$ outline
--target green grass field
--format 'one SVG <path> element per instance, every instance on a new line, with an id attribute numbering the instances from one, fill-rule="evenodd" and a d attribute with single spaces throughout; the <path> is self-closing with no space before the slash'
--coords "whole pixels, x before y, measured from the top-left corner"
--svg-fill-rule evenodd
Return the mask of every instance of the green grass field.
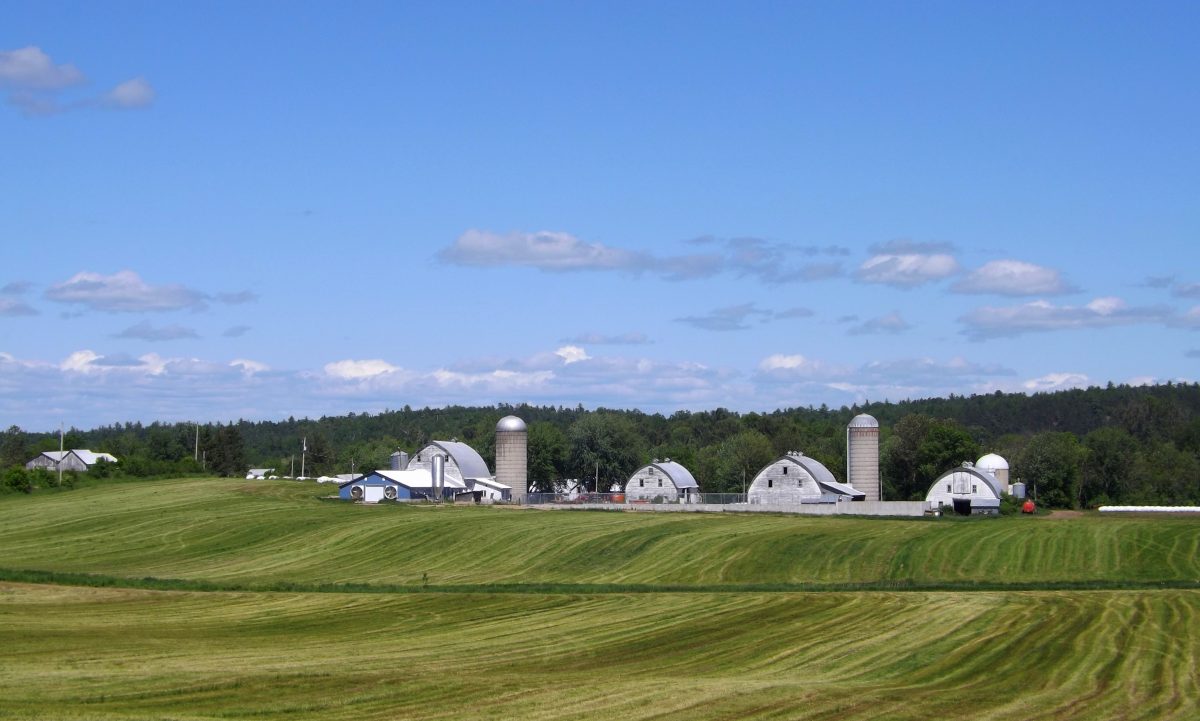
<path id="1" fill-rule="evenodd" d="M 914 520 L 546 511 L 482 508 L 366 507 L 317 499 L 330 490 L 281 482 L 190 480 L 99 486 L 63 493 L 0 499 L 0 718 L 177 719 L 738 719 L 751 718 L 1192 719 L 1200 717 L 1200 519 L 1099 517 Z M 300 591 L 232 591 L 290 586 Z"/>

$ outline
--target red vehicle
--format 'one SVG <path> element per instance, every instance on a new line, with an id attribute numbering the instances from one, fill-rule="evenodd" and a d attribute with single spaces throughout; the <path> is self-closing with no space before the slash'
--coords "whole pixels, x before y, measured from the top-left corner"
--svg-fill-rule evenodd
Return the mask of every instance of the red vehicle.
<path id="1" fill-rule="evenodd" d="M 1032 500 L 1026 500 L 1022 506 L 1022 513 L 1031 514 L 1035 513 L 1036 507 Z"/>

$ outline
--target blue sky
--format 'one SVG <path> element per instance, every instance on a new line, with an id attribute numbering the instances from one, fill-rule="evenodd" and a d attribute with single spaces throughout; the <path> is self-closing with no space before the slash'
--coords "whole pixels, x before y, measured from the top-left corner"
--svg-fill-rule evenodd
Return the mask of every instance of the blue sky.
<path id="1" fill-rule="evenodd" d="M 1030 392 L 1093 384 L 1197 379 L 1200 360 L 1200 102 L 1195 3 L 354 3 L 38 3 L 8 4 L 0 31 L 0 422 L 36 429 L 127 421 L 300 417 L 442 404 L 543 403 L 669 410 L 723 407 L 745 410 L 1007 390 Z"/>

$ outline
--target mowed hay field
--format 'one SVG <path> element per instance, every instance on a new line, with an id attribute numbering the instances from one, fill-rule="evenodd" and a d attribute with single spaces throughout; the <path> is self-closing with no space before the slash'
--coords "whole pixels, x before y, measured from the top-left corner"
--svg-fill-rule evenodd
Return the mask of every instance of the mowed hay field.
<path id="1" fill-rule="evenodd" d="M 317 499 L 334 489 L 284 481 L 184 480 L 101 486 L 66 493 L 0 498 L 0 569 L 200 580 L 229 585 L 306 584 L 371 584 L 389 586 L 516 584 L 622 584 L 672 587 L 811 584 L 971 584 L 1200 583 L 1200 518 L 1115 518 L 1092 514 L 1064 520 L 1023 517 L 992 519 L 881 519 L 743 514 L 628 513 L 467 507 L 369 506 Z"/>
<path id="2" fill-rule="evenodd" d="M 330 491 L 288 482 L 188 480 L 108 485 L 64 493 L 0 499 L 0 655 L 0 718 L 41 719 L 929 719 L 1194 719 L 1200 716 L 1200 561 L 1196 558 L 1200 519 L 1098 517 L 911 520 L 542 511 L 483 508 L 366 507 L 317 499 Z M 944 585 L 947 590 L 887 590 L 907 584 Z M 57 584 L 13 581 L 39 573 Z M 145 584 L 216 590 L 146 590 Z M 300 591 L 228 589 L 291 586 Z"/>

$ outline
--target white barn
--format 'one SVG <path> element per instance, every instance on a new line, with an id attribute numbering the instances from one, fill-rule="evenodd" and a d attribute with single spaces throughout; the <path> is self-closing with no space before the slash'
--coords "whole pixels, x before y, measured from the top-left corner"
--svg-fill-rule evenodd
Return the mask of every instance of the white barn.
<path id="1" fill-rule="evenodd" d="M 626 501 L 633 502 L 652 501 L 656 499 L 667 502 L 687 501 L 690 495 L 698 494 L 698 485 L 691 473 L 682 465 L 669 459 L 661 461 L 657 460 L 637 470 L 628 480 L 624 490 Z"/>
<path id="2" fill-rule="evenodd" d="M 1000 482 L 991 472 L 977 467 L 969 462 L 964 462 L 961 466 L 950 470 L 941 475 L 932 485 L 926 496 L 926 501 L 933 510 L 942 509 L 963 515 L 998 515 L 1002 491 Z"/>
<path id="3" fill-rule="evenodd" d="M 61 463 L 61 470 L 85 472 L 99 461 L 105 461 L 109 463 L 117 463 L 117 458 L 107 453 L 95 452 L 85 449 L 74 449 L 65 451 L 45 451 L 25 464 L 26 469 L 44 468 L 50 470 L 57 470 Z"/>
<path id="4" fill-rule="evenodd" d="M 404 470 L 426 470 L 432 472 L 433 458 L 436 454 L 445 457 L 444 471 L 447 488 L 458 487 L 475 494 L 479 500 L 506 501 L 512 500 L 512 486 L 499 482 L 489 470 L 483 458 L 470 446 L 456 440 L 443 441 L 433 440 L 410 457 Z M 452 485 L 452 481 L 462 486 Z"/>
<path id="5" fill-rule="evenodd" d="M 752 504 L 778 504 L 829 503 L 845 500 L 861 501 L 866 499 L 865 493 L 849 485 L 838 482 L 832 473 L 820 462 L 797 451 L 788 453 L 764 467 L 755 477 L 748 491 L 748 502 Z"/>

